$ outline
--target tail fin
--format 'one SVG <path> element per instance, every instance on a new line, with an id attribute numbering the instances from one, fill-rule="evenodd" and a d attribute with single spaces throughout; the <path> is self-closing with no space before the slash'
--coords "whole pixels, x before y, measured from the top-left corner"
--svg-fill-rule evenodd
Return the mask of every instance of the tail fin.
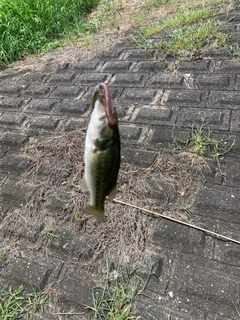
<path id="1" fill-rule="evenodd" d="M 88 205 L 84 208 L 83 213 L 84 214 L 94 215 L 99 221 L 103 221 L 104 219 L 104 209 L 98 209 L 95 207 L 91 205 Z"/>

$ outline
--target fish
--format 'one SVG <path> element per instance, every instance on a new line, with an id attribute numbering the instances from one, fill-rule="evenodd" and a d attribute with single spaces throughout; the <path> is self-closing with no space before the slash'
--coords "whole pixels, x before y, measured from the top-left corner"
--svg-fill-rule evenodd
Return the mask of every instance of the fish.
<path id="1" fill-rule="evenodd" d="M 118 118 L 116 109 L 111 107 L 109 88 L 106 83 L 101 83 L 96 86 L 92 96 L 91 111 L 91 116 L 86 135 L 84 156 L 85 170 L 81 185 L 81 191 L 90 191 L 90 202 L 83 210 L 83 214 L 88 214 L 93 215 L 100 221 L 104 221 L 104 203 L 107 196 L 110 201 L 114 199 L 117 187 L 117 179 L 120 166 L 120 137 L 118 125 Z"/>

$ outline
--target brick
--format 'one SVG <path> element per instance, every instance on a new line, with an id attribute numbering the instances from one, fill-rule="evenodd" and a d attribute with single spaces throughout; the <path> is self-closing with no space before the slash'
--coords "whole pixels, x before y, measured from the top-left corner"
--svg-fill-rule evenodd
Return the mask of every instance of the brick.
<path id="1" fill-rule="evenodd" d="M 202 52 L 203 59 L 208 59 L 221 60 L 225 59 L 223 60 L 231 59 L 231 55 L 230 48 L 221 48 L 219 49 L 210 49 L 204 50 L 203 54 Z M 215 70 L 216 72 L 216 69 Z"/>
<path id="2" fill-rule="evenodd" d="M 27 104 L 29 100 L 30 99 L 26 99 L 24 100 L 20 98 L 9 98 L 7 97 L 1 100 L 0 101 L 0 110 L 4 110 L 8 109 L 10 111 L 19 111 L 23 105 Z"/>
<path id="3" fill-rule="evenodd" d="M 73 69 L 80 72 L 94 72 L 99 71 L 103 63 L 98 60 L 89 60 L 91 61 L 87 61 L 79 62 L 74 64 Z"/>
<path id="4" fill-rule="evenodd" d="M 31 161 L 31 159 L 25 157 L 17 154 L 11 153 L 8 152 L 1 160 L 0 158 L 0 171 L 7 173 L 19 175 L 25 172 Z"/>
<path id="5" fill-rule="evenodd" d="M 240 92 L 231 91 L 227 92 L 221 91 L 211 91 L 209 96 L 208 105 L 211 108 L 233 109 L 239 109 L 240 103 Z"/>
<path id="6" fill-rule="evenodd" d="M 96 282 L 93 282 L 93 277 L 89 278 L 83 268 L 81 268 L 81 272 L 79 272 L 79 269 L 76 269 L 75 272 L 68 272 L 59 284 L 58 287 L 58 299 L 64 306 L 69 305 L 73 307 L 77 308 L 78 312 L 85 312 L 85 305 L 92 305 L 92 289 L 96 286 Z"/>
<path id="7" fill-rule="evenodd" d="M 75 73 L 71 72 L 67 72 L 63 73 L 56 73 L 52 75 L 49 81 L 50 84 L 72 84 L 74 81 L 76 77 Z"/>
<path id="8" fill-rule="evenodd" d="M 9 148 L 10 149 L 20 149 L 28 140 L 28 136 L 23 134 L 8 132 L 4 132 L 0 137 L 0 144 Z"/>
<path id="9" fill-rule="evenodd" d="M 206 311 L 201 309 L 196 306 L 191 305 L 190 309 L 188 303 L 184 304 L 179 298 L 178 300 L 171 297 L 173 293 L 169 290 L 166 290 L 165 294 L 163 295 L 156 294 L 153 298 L 152 292 L 147 293 L 151 298 L 147 299 L 144 297 L 137 297 L 133 305 L 134 306 L 133 313 L 136 317 L 137 320 L 138 316 L 140 318 L 151 320 L 159 319 L 184 320 L 188 319 L 195 320 L 210 320 L 216 318 L 216 320 L 230 320 L 232 319 L 221 318 L 215 317 L 215 315 L 211 318 L 206 318 Z"/>
<path id="10" fill-rule="evenodd" d="M 151 151 L 136 150 L 125 148 L 122 151 L 122 155 L 126 158 L 127 162 L 132 163 L 136 165 L 138 165 L 142 167 L 148 167 L 152 164 L 156 157 L 156 153 Z"/>
<path id="11" fill-rule="evenodd" d="M 149 191 L 147 193 L 146 191 L 146 196 L 151 197 L 155 202 L 156 203 L 166 208 L 167 207 L 173 203 L 171 202 L 175 202 L 177 197 L 177 192 L 176 187 L 173 183 L 164 182 L 161 180 L 156 178 L 152 179 L 150 178 L 143 181 L 144 184 L 149 186 L 148 187 Z"/>
<path id="12" fill-rule="evenodd" d="M 55 88 L 50 86 L 36 85 L 30 85 L 24 90 L 23 95 L 23 96 L 27 97 L 42 98 L 47 98 L 53 90 Z"/>
<path id="13" fill-rule="evenodd" d="M 236 80 L 236 84 L 235 89 L 239 90 L 240 88 L 240 76 L 238 75 L 237 74 Z"/>
<path id="14" fill-rule="evenodd" d="M 156 75 L 151 77 L 148 81 L 148 85 L 152 87 L 156 87 L 167 88 L 171 87 L 176 88 L 181 88 L 184 83 L 184 77 L 180 75 L 164 74 L 159 74 L 161 75 Z"/>
<path id="15" fill-rule="evenodd" d="M 108 83 L 112 75 L 111 74 L 95 73 L 84 73 L 80 75 L 75 82 L 76 84 L 81 85 L 79 84 L 90 85 L 94 85 L 94 86 L 101 82 L 103 82 Z"/>
<path id="16" fill-rule="evenodd" d="M 234 158 L 230 158 L 228 157 L 226 161 L 226 165 L 225 176 L 226 181 L 225 183 L 229 186 L 231 186 L 240 187 L 240 166 L 239 159 Z"/>
<path id="17" fill-rule="evenodd" d="M 201 311 L 206 311 L 210 310 L 213 312 L 219 313 L 223 316 L 233 319 L 236 314 L 236 311 L 231 301 L 237 301 L 239 287 L 238 286 L 239 270 L 236 268 L 230 267 L 223 264 L 219 264 L 213 261 L 202 258 L 195 255 L 182 255 L 176 262 L 173 269 L 173 273 L 169 285 L 168 290 L 173 292 L 173 296 L 176 300 L 180 298 L 182 303 L 192 304 L 199 307 Z"/>
<path id="18" fill-rule="evenodd" d="M 240 130 L 240 111 L 233 110 L 232 112 L 231 121 L 231 127 L 230 127 L 232 131 L 236 131 L 239 132 Z"/>
<path id="19" fill-rule="evenodd" d="M 200 75 L 196 77 L 195 81 L 194 81 L 197 86 L 197 87 L 201 88 L 212 89 L 216 88 L 217 89 L 222 88 L 229 89 L 233 88 L 233 78 L 228 76 L 229 75 Z"/>
<path id="20" fill-rule="evenodd" d="M 152 144 L 158 144 L 160 148 L 161 147 L 169 147 L 169 144 L 174 142 L 174 138 L 180 139 L 182 138 L 182 135 L 179 134 L 174 132 L 174 128 L 171 126 L 166 125 L 162 125 L 162 126 L 153 129 L 152 132 L 152 133 L 149 139 L 149 143 Z M 187 137 L 189 132 L 185 131 L 184 132 L 184 138 Z M 184 139 L 182 139 L 182 140 L 186 140 Z"/>
<path id="21" fill-rule="evenodd" d="M 102 60 L 120 59 L 121 59 L 125 52 L 125 50 L 121 50 L 123 49 L 119 50 L 112 50 L 104 51 L 98 55 L 98 58 Z"/>
<path id="22" fill-rule="evenodd" d="M 134 119 L 137 123 L 147 123 L 163 125 L 174 124 L 176 120 L 178 109 L 171 108 L 167 108 L 163 106 L 153 106 L 149 107 L 142 107 L 138 109 L 136 116 Z"/>
<path id="23" fill-rule="evenodd" d="M 46 80 L 48 76 L 47 77 L 46 73 L 38 72 L 33 72 L 35 73 L 30 73 L 25 75 L 25 76 L 21 78 L 20 82 L 23 82 L 28 84 L 31 83 L 42 83 L 46 81 L 44 80 Z"/>
<path id="24" fill-rule="evenodd" d="M 147 60 L 151 59 L 152 60 L 156 60 L 157 58 L 157 51 L 155 50 L 136 49 L 128 49 L 126 53 L 123 58 L 125 60 Z"/>
<path id="25" fill-rule="evenodd" d="M 69 204 L 70 198 L 70 196 L 65 193 L 64 194 L 59 192 L 56 194 L 51 193 L 51 195 L 49 195 L 44 206 L 48 211 L 52 213 L 57 212 L 57 213 L 64 212 L 64 208 L 65 210 L 68 202 Z"/>
<path id="26" fill-rule="evenodd" d="M 24 111 L 28 113 L 37 113 L 50 114 L 59 102 L 58 100 L 54 99 L 31 99 L 31 100 L 27 105 Z"/>
<path id="27" fill-rule="evenodd" d="M 225 130 L 229 130 L 230 120 L 230 111 L 226 110 L 223 110 L 209 109 L 205 111 L 199 111 L 195 109 L 185 108 L 181 108 L 181 109 L 178 116 L 177 117 L 177 125 L 182 126 L 186 126 L 188 127 L 194 124 L 201 124 L 203 118 L 205 118 L 205 124 L 207 128 L 214 129 Z"/>
<path id="28" fill-rule="evenodd" d="M 17 207 L 21 207 L 26 204 L 27 195 L 31 188 L 31 187 L 23 183 L 16 180 L 10 179 L 12 180 L 8 180 L 3 184 L 2 188 L 2 192 L 1 196 L 3 200 L 3 203 Z"/>
<path id="29" fill-rule="evenodd" d="M 214 66 L 212 62 L 210 61 L 202 60 L 204 61 L 196 61 L 190 62 L 192 61 L 181 62 L 177 70 L 180 72 L 193 73 L 198 73 L 196 74 L 203 73 L 212 73 L 214 69 Z"/>
<path id="30" fill-rule="evenodd" d="M 216 66 L 215 72 L 227 73 L 234 74 L 232 73 L 238 74 L 240 71 L 240 63 L 239 61 L 225 60 Z"/>
<path id="31" fill-rule="evenodd" d="M 119 127 L 120 134 L 121 138 L 121 140 L 125 140 L 129 142 L 130 142 L 130 140 L 138 141 L 141 137 L 141 136 L 145 136 L 147 133 L 147 128 L 140 127 L 135 125 L 124 125 L 120 124 Z"/>
<path id="32" fill-rule="evenodd" d="M 233 222 L 240 223 L 239 210 L 240 193 L 238 189 L 231 188 L 226 186 L 210 186 L 206 185 L 206 187 L 202 188 L 198 193 L 196 199 L 195 209 L 199 216 L 205 216 L 209 217 L 210 215 L 213 220 L 215 218 L 222 221 L 229 221 Z"/>
<path id="33" fill-rule="evenodd" d="M 21 126 L 24 121 L 25 121 L 26 117 L 27 116 L 22 114 L 4 113 L 2 117 L 0 117 L 0 125 L 8 125 L 17 126 Z"/>
<path id="34" fill-rule="evenodd" d="M 52 92 L 51 97 L 52 98 L 54 97 L 67 99 L 70 98 L 70 99 L 74 98 L 78 98 L 82 97 L 85 92 L 86 92 L 86 88 L 85 88 L 81 86 L 57 86 L 57 88 Z"/>
<path id="35" fill-rule="evenodd" d="M 72 131 L 84 128 L 86 128 L 88 124 L 88 120 L 84 119 L 71 119 L 69 120 L 68 120 L 66 124 L 64 126 L 64 131 Z"/>
<path id="36" fill-rule="evenodd" d="M 4 84 L 0 86 L 0 94 L 12 96 L 19 96 L 21 92 L 25 87 L 24 86 L 8 84 Z"/>
<path id="37" fill-rule="evenodd" d="M 36 117 L 31 123 L 29 127 L 30 130 L 34 130 L 37 129 L 45 131 L 46 129 L 46 131 L 51 130 L 49 131 L 55 130 L 59 122 L 59 119 L 55 118 L 51 118 L 48 116 L 43 116 L 41 117 Z"/>
<path id="38" fill-rule="evenodd" d="M 157 94 L 160 90 L 148 89 L 137 89 L 133 88 L 135 89 L 125 89 L 122 95 L 121 103 L 131 103 L 135 105 L 142 103 L 148 104 L 152 102 L 154 102 L 153 101 Z"/>
<path id="39" fill-rule="evenodd" d="M 57 73 L 64 73 L 68 72 L 68 71 L 70 68 L 71 64 L 68 62 L 60 62 L 62 63 L 58 63 L 56 70 Z"/>
<path id="40" fill-rule="evenodd" d="M 143 87 L 145 83 L 147 78 L 145 75 L 136 73 L 130 74 L 132 73 L 118 73 L 114 75 L 110 82 L 110 85 L 118 86 L 118 85 L 122 86 L 124 85 L 128 87 Z"/>
<path id="41" fill-rule="evenodd" d="M 90 103 L 83 99 L 79 100 L 76 99 L 75 101 L 67 100 L 63 100 L 59 105 L 57 110 L 55 111 L 59 114 L 70 115 L 77 115 L 79 116 L 83 115 L 88 111 L 90 111 Z"/>
<path id="42" fill-rule="evenodd" d="M 138 64 L 133 65 L 132 69 L 131 67 L 131 72 L 144 72 L 148 73 L 153 72 L 161 72 L 167 69 L 168 68 L 168 64 L 164 62 L 154 61 L 140 61 L 136 63 Z"/>
<path id="43" fill-rule="evenodd" d="M 14 258 L 5 270 L 4 277 L 7 278 L 12 285 L 16 286 L 22 285 L 32 292 L 33 288 L 39 288 L 40 290 L 44 289 L 47 283 L 50 274 L 53 268 L 50 266 L 39 263 L 38 262 L 23 258 Z"/>
<path id="44" fill-rule="evenodd" d="M 120 121 L 124 121 L 129 120 L 132 115 L 134 108 L 133 106 L 127 106 L 117 105 L 117 109 L 116 107 L 118 118 Z M 114 106 L 115 104 L 113 103 L 112 105 Z"/>
<path id="45" fill-rule="evenodd" d="M 174 91 L 167 91 L 164 93 L 163 100 L 165 100 L 167 105 L 174 106 L 189 106 L 204 107 L 206 104 L 207 98 L 207 94 L 205 91 L 199 90 L 196 91 L 192 90 L 178 90 Z"/>
<path id="46" fill-rule="evenodd" d="M 55 235 L 51 241 L 51 244 L 48 248 L 48 254 L 58 259 L 66 261 L 70 259 L 75 256 L 81 256 L 81 258 L 89 259 L 91 256 L 91 247 L 94 247 L 95 243 L 94 242 L 95 240 L 90 236 L 79 236 L 79 232 L 71 230 L 67 228 L 62 227 L 54 230 L 54 235 Z M 56 211 L 56 213 L 63 211 Z"/>
<path id="47" fill-rule="evenodd" d="M 239 244 L 234 243 L 229 241 L 219 241 L 221 240 L 215 242 L 214 259 L 217 261 L 221 263 L 225 263 L 228 265 L 233 266 L 240 267 L 240 259 Z M 218 233 L 222 235 L 233 239 L 237 241 L 240 241 L 240 225 L 235 223 L 230 222 L 232 221 L 224 222 L 220 221 L 218 222 L 217 233 Z"/>
<path id="48" fill-rule="evenodd" d="M 202 232 L 174 222 L 163 219 L 164 220 L 157 220 L 154 225 L 152 231 L 152 238 L 151 240 L 154 246 L 154 247 L 167 248 L 172 251 L 173 250 L 178 250 L 181 252 L 189 253 L 208 258 L 213 255 L 214 243 L 213 239 Z M 165 202 L 167 197 L 167 194 L 165 194 Z M 162 202 L 164 201 L 164 197 L 162 195 Z M 164 190 L 167 191 L 167 188 Z"/>
<path id="49" fill-rule="evenodd" d="M 101 72 L 122 72 L 130 70 L 130 69 L 133 64 L 131 61 L 108 61 L 106 62 L 105 62 L 101 69 Z"/>

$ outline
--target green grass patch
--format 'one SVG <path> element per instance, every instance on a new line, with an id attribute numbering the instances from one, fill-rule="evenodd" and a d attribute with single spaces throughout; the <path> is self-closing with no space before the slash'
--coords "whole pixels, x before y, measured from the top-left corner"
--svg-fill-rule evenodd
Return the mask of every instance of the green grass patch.
<path id="1" fill-rule="evenodd" d="M 20 319 L 24 316 L 29 317 L 33 313 L 40 311 L 44 311 L 44 307 L 49 304 L 48 295 L 35 291 L 30 294 L 24 294 L 24 288 L 21 284 L 15 291 L 11 288 L 4 290 L 0 291 L 0 310 L 1 320 L 13 320 Z"/>
<path id="2" fill-rule="evenodd" d="M 231 141 L 230 137 L 224 138 L 217 140 L 212 137 L 212 130 L 206 129 L 205 124 L 205 118 L 202 118 L 201 124 L 197 126 L 192 124 L 190 133 L 185 141 L 180 140 L 176 140 L 175 145 L 182 150 L 186 150 L 192 153 L 195 153 L 201 157 L 206 157 L 211 158 L 217 162 L 219 173 L 224 176 L 224 174 L 221 168 L 221 161 L 225 155 L 233 149 L 235 144 L 235 140 Z"/>
<path id="3" fill-rule="evenodd" d="M 126 269 L 117 268 L 116 270 L 110 271 L 110 266 L 107 262 L 107 286 L 98 286 L 93 289 L 93 306 L 87 306 L 85 307 L 93 312 L 93 319 L 116 320 L 121 320 L 140 319 L 141 317 L 134 316 L 132 313 L 132 306 L 137 297 L 142 296 L 149 297 L 145 294 L 145 290 L 150 278 L 154 274 L 151 267 L 144 281 L 137 273 L 139 267 L 133 265 L 130 270 Z"/>
<path id="4" fill-rule="evenodd" d="M 52 0 L 33 1 L 35 0 L 1 0 L 0 5 L 0 33 L 1 37 L 0 46 L 0 67 L 29 53 L 35 53 L 45 48 L 50 48 L 59 45 L 61 40 L 70 32 L 84 30 L 84 16 L 97 4 L 98 0 L 67 0 L 69 1 L 61 0 L 56 1 Z"/>
<path id="5" fill-rule="evenodd" d="M 204 9 L 199 9 L 191 11 L 180 13 L 175 16 L 171 17 L 167 19 L 162 23 L 156 23 L 152 25 L 148 25 L 140 29 L 140 34 L 141 38 L 146 39 L 153 35 L 154 34 L 159 32 L 166 28 L 174 26 L 183 25 L 188 25 L 195 21 L 199 20 L 200 19 L 205 19 L 213 16 L 217 14 L 210 8 L 202 8 Z"/>
<path id="6" fill-rule="evenodd" d="M 209 21 L 193 24 L 195 25 L 190 25 L 182 29 L 177 29 L 175 33 L 174 33 L 169 41 L 161 41 L 155 44 L 156 47 L 160 47 L 164 49 L 168 52 L 179 51 L 184 51 L 197 50 L 205 46 L 220 47 L 224 46 L 225 41 L 228 36 L 219 32 L 218 31 L 219 24 L 217 21 L 207 20 Z"/>
<path id="7" fill-rule="evenodd" d="M 183 57 L 190 52 L 204 48 L 221 48 L 227 46 L 227 39 L 233 34 L 225 34 L 220 32 L 219 29 L 220 25 L 224 23 L 224 21 L 218 21 L 217 16 L 221 13 L 227 13 L 230 9 L 229 3 L 219 2 L 219 6 L 216 6 L 210 3 L 206 6 L 198 1 L 192 2 L 186 1 L 186 6 L 181 5 L 178 3 L 169 2 L 176 7 L 174 8 L 167 7 L 166 1 L 151 0 L 148 4 L 152 7 L 159 2 L 159 6 L 165 13 L 161 19 L 161 20 L 154 23 L 149 23 L 139 27 L 138 34 L 133 40 L 138 46 L 146 49 L 149 48 L 158 48 L 163 49 L 166 54 L 177 54 L 181 57 Z M 154 42 L 148 39 L 153 35 L 164 30 L 169 30 L 169 35 L 164 40 L 164 35 L 160 41 Z"/>

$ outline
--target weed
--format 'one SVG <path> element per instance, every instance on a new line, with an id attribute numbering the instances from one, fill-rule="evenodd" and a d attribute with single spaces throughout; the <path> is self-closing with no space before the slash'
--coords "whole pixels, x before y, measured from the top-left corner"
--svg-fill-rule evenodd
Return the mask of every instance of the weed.
<path id="1" fill-rule="evenodd" d="M 229 152 L 229 151 L 233 150 L 235 144 L 235 140 L 230 142 L 230 137 L 226 138 L 223 138 L 219 141 L 213 138 L 212 137 L 212 130 L 203 128 L 205 127 L 205 117 L 203 117 L 199 126 L 193 125 L 191 127 L 191 131 L 186 140 L 187 141 L 176 141 L 176 146 L 178 147 L 187 149 L 188 151 L 196 154 L 202 157 L 209 157 L 213 159 L 217 162 L 218 168 L 221 175 L 224 175 L 221 168 L 220 164 L 221 158 Z"/>
<path id="2" fill-rule="evenodd" d="M 75 214 L 76 219 L 79 220 L 82 216 L 84 214 L 80 211 L 76 211 Z"/>
<path id="3" fill-rule="evenodd" d="M 2 263 L 6 258 L 6 252 L 5 254 L 4 250 L 1 249 L 0 252 L 0 263 Z"/>
<path id="4" fill-rule="evenodd" d="M 0 291 L 0 308 L 1 320 L 11 320 L 20 319 L 24 315 L 28 316 L 32 313 L 39 311 L 43 311 L 46 304 L 50 303 L 47 295 L 36 291 L 33 293 L 24 295 L 24 288 L 21 284 L 15 291 L 11 287 L 6 291 L 4 290 Z"/>
<path id="5" fill-rule="evenodd" d="M 93 311 L 94 315 L 94 319 L 119 320 L 139 319 L 140 317 L 133 316 L 131 312 L 133 303 L 138 296 L 142 295 L 147 296 L 144 292 L 149 281 L 151 276 L 153 275 L 152 266 L 146 280 L 144 280 L 139 276 L 136 273 L 139 267 L 135 266 L 132 266 L 131 270 L 125 269 L 121 271 L 120 268 L 111 272 L 109 263 L 107 261 L 107 284 L 105 287 L 101 286 L 98 286 L 93 289 L 93 306 L 86 306 L 87 309 Z"/>
<path id="6" fill-rule="evenodd" d="M 179 209 L 185 212 L 190 215 L 192 214 L 192 208 L 195 202 L 195 201 L 193 198 L 188 204 L 184 206 L 184 205 L 179 207 Z"/>

